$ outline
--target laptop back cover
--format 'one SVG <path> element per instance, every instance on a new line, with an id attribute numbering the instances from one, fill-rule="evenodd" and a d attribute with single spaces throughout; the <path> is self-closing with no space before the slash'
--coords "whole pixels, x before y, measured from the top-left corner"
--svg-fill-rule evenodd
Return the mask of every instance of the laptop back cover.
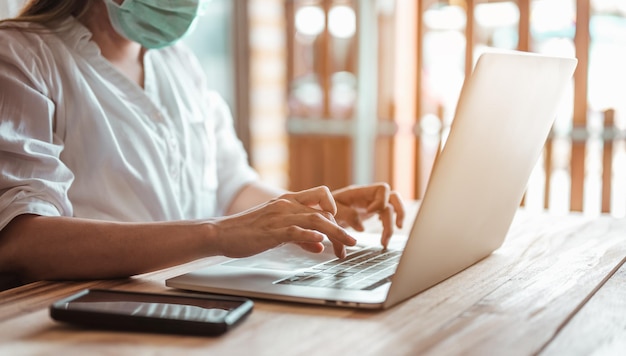
<path id="1" fill-rule="evenodd" d="M 392 283 L 385 306 L 389 307 L 455 274 L 487 256 L 502 244 L 523 196 L 530 175 L 542 151 L 562 97 L 571 80 L 577 61 L 572 58 L 555 58 L 520 52 L 485 53 L 479 59 L 471 77 L 467 79 L 462 90 L 449 136 L 432 172 L 427 189 L 409 239 Z"/>

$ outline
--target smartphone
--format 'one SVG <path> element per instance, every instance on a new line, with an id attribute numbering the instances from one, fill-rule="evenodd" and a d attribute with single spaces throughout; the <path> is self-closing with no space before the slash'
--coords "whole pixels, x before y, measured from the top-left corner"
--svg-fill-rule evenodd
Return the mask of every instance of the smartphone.
<path id="1" fill-rule="evenodd" d="M 253 309 L 253 302 L 245 298 L 209 295 L 195 295 L 189 296 L 183 295 L 142 293 L 114 290 L 88 289 L 54 303 L 50 307 L 50 316 L 54 320 L 92 328 L 116 330 L 215 336 L 225 333 L 247 317 Z"/>

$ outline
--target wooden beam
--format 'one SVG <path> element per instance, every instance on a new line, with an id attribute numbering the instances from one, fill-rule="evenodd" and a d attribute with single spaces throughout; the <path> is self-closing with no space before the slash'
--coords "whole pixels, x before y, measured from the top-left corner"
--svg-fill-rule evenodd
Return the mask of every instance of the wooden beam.
<path id="1" fill-rule="evenodd" d="M 519 0 L 518 5 L 520 14 L 518 32 L 519 32 L 518 39 L 518 50 L 523 51 L 530 51 L 531 49 L 530 17 L 531 9 L 531 0 Z"/>
<path id="2" fill-rule="evenodd" d="M 234 59 L 235 65 L 234 75 L 235 85 L 235 106 L 234 111 L 235 121 L 235 130 L 247 153 L 249 163 L 253 164 L 252 160 L 251 143 L 252 139 L 250 129 L 250 90 L 251 86 L 250 75 L 250 53 L 248 5 L 249 0 L 232 2 L 233 20 L 231 25 L 234 41 L 231 50 L 231 54 Z"/>
<path id="3" fill-rule="evenodd" d="M 611 211 L 611 198 L 613 167 L 613 138 L 609 137 L 604 140 L 603 155 L 602 178 L 602 190 L 601 213 L 607 213 Z M 611 132 L 615 129 L 614 120 L 615 112 L 612 108 L 604 112 L 604 132 Z"/>
<path id="4" fill-rule="evenodd" d="M 473 59 L 474 41 L 475 19 L 475 0 L 467 0 L 466 17 L 466 40 L 465 63 L 465 76 L 466 78 L 470 76 L 473 69 Z"/>
<path id="5" fill-rule="evenodd" d="M 530 20 L 530 0 L 518 0 L 518 6 L 520 15 L 518 27 L 518 44 L 517 49 L 520 51 L 530 51 L 531 47 Z M 550 149 L 551 146 L 548 141 L 544 154 L 544 162 L 546 162 L 545 168 L 546 176 L 546 181 L 545 185 L 546 189 L 549 189 L 549 181 L 548 177 L 550 165 L 551 154 Z M 521 203 L 523 207 L 526 203 L 525 199 L 526 197 L 525 193 Z M 547 194 L 544 196 L 546 200 L 545 204 L 547 205 Z"/>
<path id="6" fill-rule="evenodd" d="M 544 175 L 545 179 L 544 188 L 544 209 L 548 209 L 550 206 L 551 182 L 553 167 L 552 163 L 553 159 L 553 140 L 549 137 L 544 148 Z"/>
<path id="7" fill-rule="evenodd" d="M 578 65 L 574 77 L 575 84 L 574 91 L 574 103 L 573 124 L 574 128 L 579 127 L 586 127 L 588 104 L 588 77 L 589 55 L 590 33 L 589 29 L 590 17 L 590 2 L 587 0 L 577 0 L 576 33 L 574 40 L 576 49 L 576 55 L 578 59 Z M 586 141 L 572 141 L 570 173 L 571 177 L 571 194 L 570 209 L 573 211 L 582 211 L 584 190 Z"/>
<path id="8" fill-rule="evenodd" d="M 418 128 L 423 112 L 422 113 L 423 103 L 423 77 L 422 73 L 424 64 L 424 60 L 422 52 L 424 43 L 424 34 L 425 30 L 423 20 L 423 16 L 428 4 L 424 1 L 417 1 L 416 12 L 417 23 L 416 36 L 416 66 L 417 70 L 415 74 L 416 81 L 415 100 L 416 105 L 415 110 L 415 127 L 413 131 L 416 133 L 419 132 L 416 128 Z M 414 185 L 415 199 L 422 199 L 423 183 L 420 178 L 420 175 L 422 163 L 420 159 L 421 154 L 420 145 L 421 147 L 421 142 L 419 134 L 415 134 L 414 150 L 415 154 Z"/>

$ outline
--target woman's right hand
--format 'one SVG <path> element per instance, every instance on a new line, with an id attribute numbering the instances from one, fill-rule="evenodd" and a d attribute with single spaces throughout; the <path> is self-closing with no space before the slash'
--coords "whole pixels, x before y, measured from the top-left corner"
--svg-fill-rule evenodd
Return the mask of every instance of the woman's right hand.
<path id="1" fill-rule="evenodd" d="M 352 246 L 356 244 L 356 240 L 337 224 L 334 218 L 337 210 L 332 194 L 327 187 L 322 186 L 294 193 L 288 193 L 259 206 L 235 215 L 228 216 L 214 220 L 211 225 L 214 229 L 216 246 L 221 254 L 228 257 L 245 257 L 257 254 L 285 243 L 295 243 L 307 251 L 318 253 L 324 250 L 322 242 L 326 237 L 332 242 L 335 254 L 339 257 L 345 257 L 345 246 Z"/>

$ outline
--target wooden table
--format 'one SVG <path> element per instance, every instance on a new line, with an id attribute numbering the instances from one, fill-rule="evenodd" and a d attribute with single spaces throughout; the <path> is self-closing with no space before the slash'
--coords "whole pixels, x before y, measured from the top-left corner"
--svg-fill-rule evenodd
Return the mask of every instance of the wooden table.
<path id="1" fill-rule="evenodd" d="M 256 300 L 253 314 L 243 323 L 222 337 L 214 338 L 84 330 L 57 323 L 49 318 L 47 308 L 53 302 L 85 288 L 106 288 L 155 292 L 172 291 L 164 286 L 165 279 L 221 259 L 211 258 L 125 280 L 78 282 L 38 282 L 0 293 L 0 355 L 87 355 L 98 354 L 121 355 L 164 354 L 187 355 L 406 355 L 426 354 L 527 355 L 532 354 L 551 355 L 626 354 L 626 220 L 607 217 L 591 218 L 580 215 L 556 216 L 519 212 L 504 245 L 484 261 L 387 311 L 361 311 Z"/>

